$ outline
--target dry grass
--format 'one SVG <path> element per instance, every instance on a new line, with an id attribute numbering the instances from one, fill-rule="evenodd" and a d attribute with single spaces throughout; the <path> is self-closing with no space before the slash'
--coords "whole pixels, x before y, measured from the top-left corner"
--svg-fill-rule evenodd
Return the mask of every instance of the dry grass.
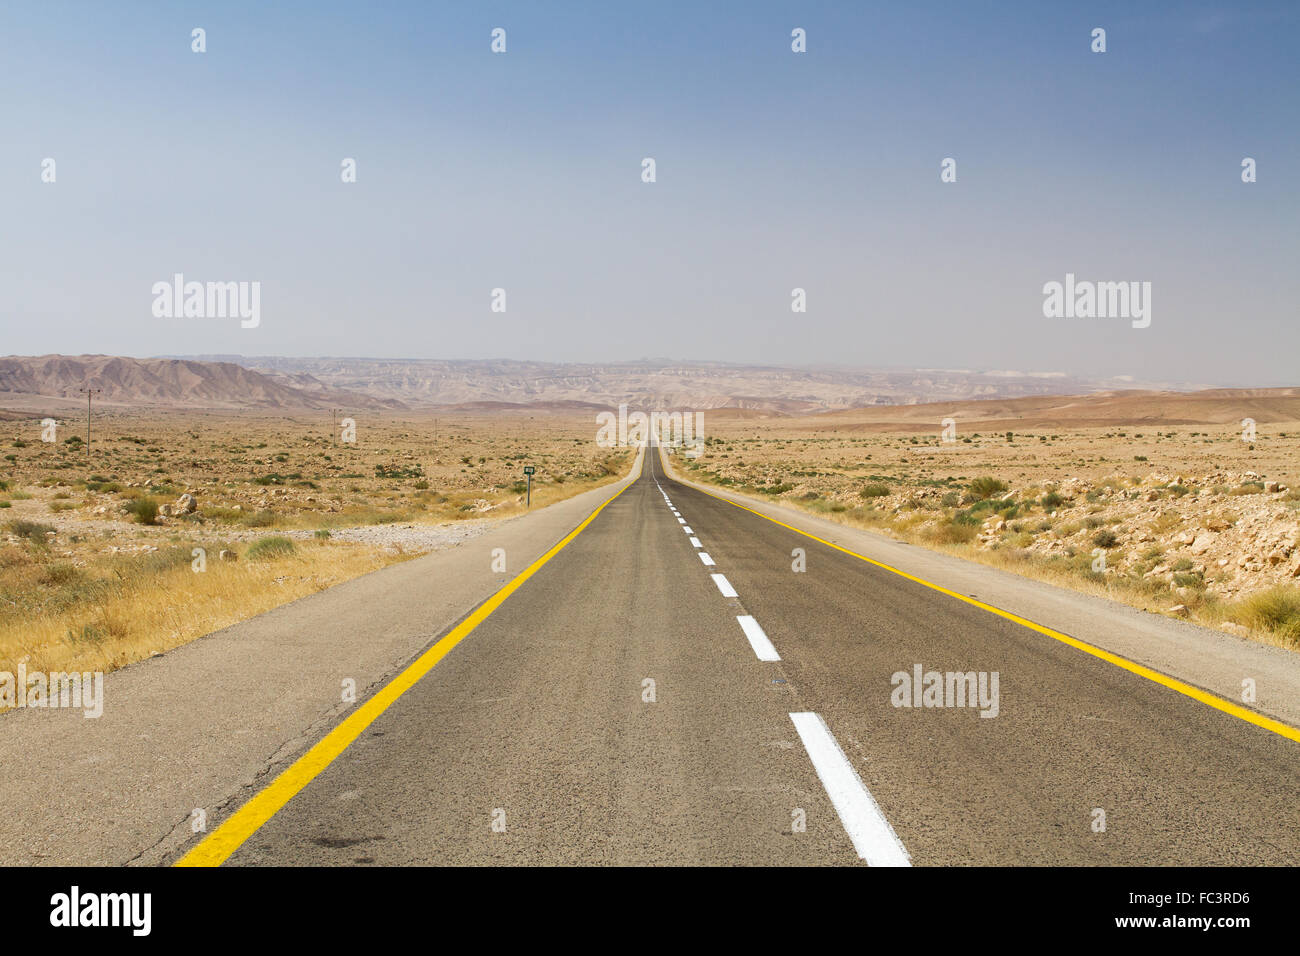
<path id="1" fill-rule="evenodd" d="M 13 671 L 23 658 L 29 670 L 110 671 L 354 577 L 406 559 L 405 555 L 381 554 L 374 549 L 308 541 L 288 550 L 273 550 L 261 560 L 219 561 L 214 551 L 201 574 L 192 568 L 191 548 L 179 546 L 144 555 L 116 558 L 83 568 L 49 555 L 43 546 L 11 546 L 0 551 L 0 571 L 4 583 L 0 593 L 0 670 Z"/>

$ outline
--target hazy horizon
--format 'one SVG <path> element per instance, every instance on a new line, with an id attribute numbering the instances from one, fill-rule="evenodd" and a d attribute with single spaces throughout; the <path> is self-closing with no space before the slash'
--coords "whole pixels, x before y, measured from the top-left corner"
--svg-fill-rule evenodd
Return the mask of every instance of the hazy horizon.
<path id="1" fill-rule="evenodd" d="M 1206 388 L 1285 388 L 1300 386 L 1300 380 L 1293 379 L 1267 383 L 1197 381 L 1186 379 L 1161 379 L 1128 375 L 1077 374 L 1060 370 L 981 367 L 972 365 L 951 367 L 888 365 L 862 365 L 831 361 L 803 362 L 746 362 L 673 356 L 656 356 L 566 361 L 513 357 L 500 355 L 464 358 L 373 355 L 197 353 L 193 354 L 170 353 L 127 355 L 120 353 L 55 353 L 9 354 L 0 358 L 33 359 L 56 355 L 68 358 L 101 356 L 141 360 L 168 360 L 257 364 L 260 360 L 300 362 L 321 361 L 355 362 L 506 363 L 575 366 L 663 365 L 668 366 L 723 366 L 731 368 L 770 368 L 795 371 L 862 372 L 895 373 L 913 372 L 1053 379 L 1096 384 L 1109 383 L 1191 390 Z"/>

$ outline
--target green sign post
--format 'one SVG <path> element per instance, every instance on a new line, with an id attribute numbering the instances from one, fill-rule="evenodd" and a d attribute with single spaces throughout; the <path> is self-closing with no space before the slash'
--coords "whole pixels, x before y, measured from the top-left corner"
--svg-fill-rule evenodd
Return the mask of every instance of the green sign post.
<path id="1" fill-rule="evenodd" d="M 527 477 L 527 490 L 526 507 L 531 507 L 531 487 L 532 477 L 535 472 L 535 466 L 528 465 L 524 467 L 524 472 Z"/>

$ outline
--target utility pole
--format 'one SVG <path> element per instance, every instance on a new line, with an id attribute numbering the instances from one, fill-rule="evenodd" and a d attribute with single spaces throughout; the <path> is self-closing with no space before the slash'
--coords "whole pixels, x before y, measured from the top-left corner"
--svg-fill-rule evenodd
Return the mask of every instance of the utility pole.
<path id="1" fill-rule="evenodd" d="M 338 446 L 338 437 L 337 414 L 343 410 L 336 408 L 331 408 L 332 420 L 332 432 L 334 445 Z"/>
<path id="2" fill-rule="evenodd" d="M 103 388 L 81 387 L 79 390 L 87 395 L 87 424 L 86 451 L 88 458 L 91 453 L 91 401 L 93 393 L 102 393 Z"/>

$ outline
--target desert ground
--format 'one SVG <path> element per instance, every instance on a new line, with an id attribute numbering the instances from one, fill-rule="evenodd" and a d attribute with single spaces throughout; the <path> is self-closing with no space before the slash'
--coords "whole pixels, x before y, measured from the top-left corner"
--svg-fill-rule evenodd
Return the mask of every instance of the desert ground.
<path id="1" fill-rule="evenodd" d="M 0 670 L 112 670 L 343 581 L 427 551 L 454 546 L 525 510 L 525 465 L 534 466 L 533 509 L 613 481 L 627 472 L 633 457 L 628 448 L 601 448 L 590 409 L 519 405 L 433 409 L 185 409 L 106 404 L 96 407 L 87 448 L 84 405 L 60 396 L 12 401 L 0 425 Z M 915 543 L 1286 647 L 1300 647 L 1300 396 L 1294 388 L 1253 392 L 1129 393 L 901 405 L 793 415 L 746 407 L 708 409 L 699 457 L 680 459 L 689 476 Z"/>
<path id="2" fill-rule="evenodd" d="M 1064 414 L 1071 402 L 997 402 L 899 407 L 793 418 L 711 418 L 699 457 L 680 461 L 689 476 L 701 480 L 1041 579 L 1121 600 L 1153 612 L 1177 615 L 1271 643 L 1300 649 L 1300 420 L 1275 420 L 1292 411 L 1290 395 L 1268 407 L 1204 397 L 1198 398 L 1097 400 Z M 1139 423 L 1085 426 L 1104 417 Z M 1253 439 L 1241 421 L 1255 413 Z"/>
<path id="3" fill-rule="evenodd" d="M 86 449 L 85 410 L 67 402 L 41 414 L 13 414 L 0 425 L 4 448 L 0 471 L 0 670 L 13 671 L 21 661 L 31 670 L 112 670 L 316 591 L 429 550 L 452 546 L 526 509 L 524 465 L 533 465 L 533 509 L 614 480 L 626 472 L 633 457 L 626 450 L 597 447 L 591 416 L 515 413 L 487 415 L 465 412 L 433 415 L 368 412 L 334 416 L 328 411 L 278 412 L 95 408 L 90 449 Z M 47 413 L 59 422 L 54 441 L 41 440 Z M 333 419 L 352 418 L 355 436 Z"/>

